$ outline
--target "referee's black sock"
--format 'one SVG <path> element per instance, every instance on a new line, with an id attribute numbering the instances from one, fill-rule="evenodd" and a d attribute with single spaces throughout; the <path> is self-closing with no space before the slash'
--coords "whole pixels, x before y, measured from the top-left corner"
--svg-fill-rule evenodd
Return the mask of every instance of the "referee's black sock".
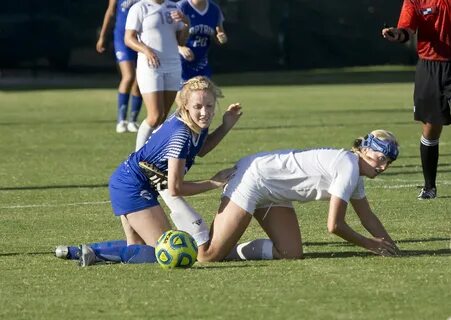
<path id="1" fill-rule="evenodd" d="M 433 140 L 428 140 L 422 136 L 420 142 L 420 151 L 422 166 L 423 174 L 425 182 L 424 187 L 427 189 L 436 188 L 436 179 L 438 162 L 439 154 L 439 139 Z"/>

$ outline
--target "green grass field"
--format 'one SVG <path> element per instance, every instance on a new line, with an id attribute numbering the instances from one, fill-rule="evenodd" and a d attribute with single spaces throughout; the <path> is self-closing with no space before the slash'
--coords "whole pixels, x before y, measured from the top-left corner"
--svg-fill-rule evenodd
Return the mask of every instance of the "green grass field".
<path id="1" fill-rule="evenodd" d="M 419 155 L 420 126 L 412 120 L 412 69 L 387 67 L 265 74 L 226 75 L 215 78 L 225 93 L 218 115 L 232 102 L 242 102 L 244 115 L 236 128 L 214 152 L 199 160 L 186 177 L 193 180 L 211 177 L 217 170 L 231 165 L 242 156 L 265 150 L 319 146 L 350 147 L 353 139 L 377 128 L 392 130 L 401 142 L 401 155 L 386 174 L 366 183 L 368 197 L 374 209 L 404 253 L 400 258 L 386 258 L 375 256 L 328 233 L 326 228 L 327 202 L 315 202 L 296 206 L 305 246 L 306 259 L 297 261 L 230 262 L 195 265 L 192 269 L 165 271 L 157 265 L 102 265 L 80 269 L 75 262 L 56 259 L 52 253 L 55 246 L 123 238 L 120 222 L 111 213 L 106 182 L 115 168 L 134 148 L 135 134 L 115 134 L 116 91 L 114 87 L 102 88 L 91 84 L 89 77 L 75 88 L 45 89 L 45 85 L 39 84 L 39 91 L 24 87 L 0 91 L 0 278 L 0 319 L 361 319 L 432 319 L 445 320 L 451 318 L 451 205 L 451 131 L 446 127 L 441 138 L 438 180 L 439 198 L 433 201 L 416 201 L 422 179 Z M 210 222 L 217 208 L 220 192 L 215 191 L 192 197 L 188 200 Z M 256 223 L 252 223 L 241 240 L 265 236 Z M 349 224 L 364 232 L 351 208 L 348 213 Z"/>

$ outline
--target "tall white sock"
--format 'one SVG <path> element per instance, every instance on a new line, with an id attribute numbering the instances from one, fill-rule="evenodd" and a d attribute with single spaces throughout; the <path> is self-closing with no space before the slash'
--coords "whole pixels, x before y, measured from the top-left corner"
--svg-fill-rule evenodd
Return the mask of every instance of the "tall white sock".
<path id="1" fill-rule="evenodd" d="M 135 151 L 138 151 L 145 144 L 147 140 L 151 135 L 153 131 L 153 128 L 147 123 L 146 119 L 144 119 L 139 128 L 137 134 Z"/>
<path id="2" fill-rule="evenodd" d="M 258 239 L 236 245 L 225 259 L 226 260 L 273 260 L 273 244 L 271 240 L 267 239 Z"/>
<path id="3" fill-rule="evenodd" d="M 167 189 L 159 191 L 162 198 L 171 211 L 170 217 L 173 222 L 178 229 L 186 232 L 190 234 L 195 240 L 198 246 L 199 246 L 209 241 L 209 231 L 208 227 L 202 217 L 181 197 L 174 197 L 170 195 L 168 190 Z"/>

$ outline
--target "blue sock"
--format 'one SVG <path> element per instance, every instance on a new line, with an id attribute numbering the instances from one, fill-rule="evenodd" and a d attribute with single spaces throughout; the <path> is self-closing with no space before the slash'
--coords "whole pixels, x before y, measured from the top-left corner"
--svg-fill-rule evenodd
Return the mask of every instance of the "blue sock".
<path id="1" fill-rule="evenodd" d="M 123 248 L 127 246 L 127 244 L 125 240 L 111 240 L 113 241 L 108 241 L 92 243 L 88 244 L 91 248 L 96 249 L 112 248 L 116 247 Z M 67 259 L 76 260 L 78 260 L 80 255 L 79 248 L 78 246 L 69 246 L 69 253 Z"/>
<path id="2" fill-rule="evenodd" d="M 151 246 L 147 245 L 130 245 L 123 249 L 121 253 L 121 261 L 124 263 L 136 264 L 145 263 L 156 263 L 157 261 L 155 255 L 155 248 Z"/>
<path id="3" fill-rule="evenodd" d="M 154 247 L 146 245 L 131 245 L 129 246 L 121 247 L 119 246 L 107 248 L 93 248 L 96 255 L 99 261 L 118 262 L 134 264 L 145 263 L 156 263 L 155 251 Z"/>
<path id="4" fill-rule="evenodd" d="M 118 109 L 117 122 L 126 120 L 127 112 L 128 108 L 129 94 L 122 93 L 118 93 Z"/>
<path id="5" fill-rule="evenodd" d="M 142 103 L 142 97 L 140 96 L 136 96 L 132 95 L 131 102 L 131 110 L 129 120 L 130 118 L 130 122 L 137 122 L 138 116 L 141 109 Z"/>

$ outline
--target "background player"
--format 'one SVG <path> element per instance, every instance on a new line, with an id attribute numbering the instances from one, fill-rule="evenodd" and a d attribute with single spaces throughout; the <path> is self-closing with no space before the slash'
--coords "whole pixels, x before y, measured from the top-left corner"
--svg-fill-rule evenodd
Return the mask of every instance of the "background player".
<path id="1" fill-rule="evenodd" d="M 424 185 L 417 199 L 434 199 L 437 195 L 436 179 L 439 154 L 439 141 L 443 127 L 451 124 L 450 102 L 451 96 L 451 0 L 420 0 L 416 1 L 404 0 L 399 19 L 397 28 L 390 27 L 382 30 L 383 37 L 392 42 L 404 43 L 417 34 L 417 51 L 419 58 L 416 69 L 414 96 L 414 119 L 422 122 L 422 135 L 420 141 L 420 152 L 424 181 Z"/>
<path id="2" fill-rule="evenodd" d="M 137 80 L 147 111 L 147 115 L 138 130 L 135 150 L 139 150 L 144 144 L 154 129 L 162 123 L 166 118 L 173 103 L 180 85 L 181 77 L 181 67 L 178 46 L 185 43 L 188 32 L 189 21 L 178 9 L 175 3 L 167 0 L 143 0 L 132 6 L 127 17 L 125 37 L 126 45 L 138 52 L 137 71 Z"/>
<path id="3" fill-rule="evenodd" d="M 201 75 L 211 78 L 212 73 L 208 60 L 208 53 L 212 39 L 216 39 L 218 43 L 222 45 L 227 42 L 227 37 L 224 30 L 223 25 L 224 18 L 220 8 L 215 2 L 208 0 L 180 0 L 177 4 L 184 15 L 188 17 L 190 21 L 189 36 L 185 46 L 179 46 L 179 52 L 181 56 L 182 66 L 182 81 L 186 81 L 194 76 Z"/>
<path id="4" fill-rule="evenodd" d="M 121 79 L 118 89 L 118 106 L 116 132 L 121 133 L 128 131 L 131 132 L 137 132 L 138 128 L 137 120 L 142 104 L 142 100 L 136 80 L 135 73 L 137 53 L 126 46 L 124 42 L 125 28 L 125 24 L 128 12 L 131 6 L 140 0 L 109 0 L 108 6 L 104 16 L 103 24 L 96 45 L 96 49 L 100 54 L 106 51 L 106 36 L 112 25 L 114 20 L 114 47 L 116 59 L 121 75 Z M 130 93 L 132 94 L 131 103 L 131 109 L 128 123 L 126 122 Z"/>

